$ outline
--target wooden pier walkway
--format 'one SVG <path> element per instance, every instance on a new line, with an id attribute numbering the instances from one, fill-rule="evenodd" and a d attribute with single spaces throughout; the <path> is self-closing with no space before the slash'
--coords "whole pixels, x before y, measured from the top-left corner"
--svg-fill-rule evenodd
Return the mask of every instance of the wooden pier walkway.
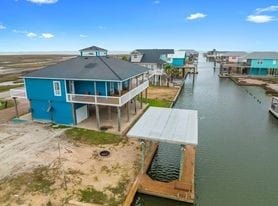
<path id="1" fill-rule="evenodd" d="M 124 206 L 129 206 L 132 202 L 135 195 L 137 191 L 141 193 L 175 200 L 182 201 L 190 203 L 193 203 L 195 198 L 194 176 L 195 170 L 195 147 L 190 145 L 186 145 L 184 150 L 185 156 L 183 167 L 183 172 L 181 180 L 176 180 L 169 182 L 162 182 L 151 179 L 146 173 L 147 170 L 152 160 L 158 145 L 154 145 L 151 152 L 147 157 L 145 161 L 146 168 L 143 174 L 139 174 L 133 184 L 125 201 Z"/>

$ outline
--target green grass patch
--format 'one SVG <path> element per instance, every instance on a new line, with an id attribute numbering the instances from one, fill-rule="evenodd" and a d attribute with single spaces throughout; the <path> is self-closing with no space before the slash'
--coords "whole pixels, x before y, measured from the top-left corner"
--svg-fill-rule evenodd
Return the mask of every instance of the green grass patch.
<path id="1" fill-rule="evenodd" d="M 0 100 L 0 110 L 12 107 L 14 106 L 14 102 L 11 100 Z"/>
<path id="2" fill-rule="evenodd" d="M 20 175 L 10 179 L 7 179 L 9 185 L 12 189 L 12 192 L 19 192 L 23 187 L 25 191 L 32 192 L 41 192 L 47 194 L 52 191 L 51 190 L 51 186 L 55 183 L 55 178 L 56 170 L 54 169 L 50 169 L 46 166 L 42 166 L 35 169 L 33 172 L 29 173 L 24 173 Z"/>
<path id="3" fill-rule="evenodd" d="M 119 135 L 98 131 L 89 130 L 81 128 L 72 128 L 70 129 L 65 131 L 66 136 L 73 139 L 74 140 L 90 144 L 98 145 L 105 144 L 115 144 L 119 143 L 123 140 Z"/>
<path id="4" fill-rule="evenodd" d="M 83 202 L 89 203 L 102 204 L 106 203 L 108 199 L 108 197 L 104 192 L 98 191 L 92 187 L 91 188 L 87 188 L 83 190 L 80 190 L 80 201 Z"/>
<path id="5" fill-rule="evenodd" d="M 150 105 L 148 106 L 160 107 L 164 107 L 169 108 L 171 104 L 171 102 L 166 100 L 158 99 L 147 99 L 147 101 L 144 97 L 143 101 L 144 103 L 148 103 Z"/>
<path id="6" fill-rule="evenodd" d="M 52 127 L 54 129 L 61 129 L 72 128 L 70 126 L 64 125 L 53 124 Z"/>
<path id="7" fill-rule="evenodd" d="M 16 81 L 18 80 L 19 76 L 20 75 L 0 75 L 0 82 Z"/>
<path id="8" fill-rule="evenodd" d="M 24 84 L 19 84 L 17 85 L 10 85 L 0 86 L 0 92 L 1 92 L 10 91 L 8 90 L 15 88 L 24 86 L 22 85 Z"/>

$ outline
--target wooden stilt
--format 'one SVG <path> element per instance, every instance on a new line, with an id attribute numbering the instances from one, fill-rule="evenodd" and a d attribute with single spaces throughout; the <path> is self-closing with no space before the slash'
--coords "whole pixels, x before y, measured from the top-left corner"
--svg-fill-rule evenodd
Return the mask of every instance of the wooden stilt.
<path id="1" fill-rule="evenodd" d="M 145 96 L 146 102 L 148 97 L 147 94 L 147 89 L 145 89 Z"/>
<path id="2" fill-rule="evenodd" d="M 111 106 L 108 106 L 108 119 L 111 120 L 112 120 L 111 110 Z"/>
<path id="3" fill-rule="evenodd" d="M 118 125 L 118 130 L 120 133 L 121 129 L 121 111 L 120 107 L 117 107 L 117 111 Z"/>
<path id="4" fill-rule="evenodd" d="M 143 107 L 143 95 L 141 91 L 140 96 L 140 109 L 144 108 Z"/>
<path id="5" fill-rule="evenodd" d="M 18 108 L 17 104 L 16 97 L 13 97 L 13 99 L 15 107 L 16 116 L 18 119 L 19 115 Z"/>
<path id="6" fill-rule="evenodd" d="M 127 115 L 127 122 L 129 122 L 130 118 L 130 102 L 128 101 L 126 105 Z"/>
<path id="7" fill-rule="evenodd" d="M 185 151 L 184 153 L 185 147 L 184 145 L 181 145 L 181 157 L 180 162 L 179 177 L 180 182 L 182 179 L 183 174 L 184 170 L 184 163 L 185 153 L 184 155 Z"/>
<path id="8" fill-rule="evenodd" d="M 100 129 L 100 120 L 99 109 L 99 105 L 95 105 L 96 113 L 96 118 L 97 128 Z"/>
<path id="9" fill-rule="evenodd" d="M 137 114 L 137 110 L 136 97 L 133 99 L 134 103 L 135 107 L 134 106 L 135 116 Z"/>
<path id="10" fill-rule="evenodd" d="M 71 103 L 72 112 L 73 124 L 76 125 L 77 124 L 76 115 L 75 108 L 74 107 L 74 103 Z"/>

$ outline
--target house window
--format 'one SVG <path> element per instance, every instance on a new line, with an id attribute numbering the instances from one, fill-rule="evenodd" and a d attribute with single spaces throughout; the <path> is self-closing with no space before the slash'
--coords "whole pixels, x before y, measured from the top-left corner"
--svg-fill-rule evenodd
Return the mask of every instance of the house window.
<path id="1" fill-rule="evenodd" d="M 277 61 L 275 60 L 273 60 L 273 65 L 276 65 Z"/>
<path id="2" fill-rule="evenodd" d="M 60 81 L 53 81 L 54 96 L 61 96 L 61 86 Z"/>
<path id="3" fill-rule="evenodd" d="M 137 55 L 134 55 L 134 58 L 137 58 Z"/>

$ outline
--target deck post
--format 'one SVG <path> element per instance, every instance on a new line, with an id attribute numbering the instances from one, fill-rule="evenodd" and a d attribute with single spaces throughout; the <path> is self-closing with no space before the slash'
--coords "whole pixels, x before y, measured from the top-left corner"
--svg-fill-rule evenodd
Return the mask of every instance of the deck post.
<path id="1" fill-rule="evenodd" d="M 179 181 L 183 180 L 182 179 L 184 167 L 185 152 L 186 147 L 185 149 L 185 145 L 181 145 L 181 155 L 180 162 L 179 177 Z"/>
<path id="2" fill-rule="evenodd" d="M 135 107 L 134 106 L 135 111 L 134 109 L 135 112 L 135 116 L 137 114 L 137 110 L 136 97 L 133 99 Z"/>
<path id="3" fill-rule="evenodd" d="M 71 103 L 72 112 L 73 122 L 74 125 L 77 125 L 76 112 L 74 107 L 74 103 Z"/>
<path id="4" fill-rule="evenodd" d="M 111 120 L 112 120 L 111 110 L 111 106 L 108 106 L 108 119 Z"/>
<path id="5" fill-rule="evenodd" d="M 121 111 L 120 107 L 117 107 L 117 111 L 118 125 L 118 130 L 120 133 L 121 129 Z"/>
<path id="6" fill-rule="evenodd" d="M 141 173 L 144 174 L 144 170 L 145 160 L 145 141 L 143 140 L 142 139 L 140 143 L 141 145 Z"/>
<path id="7" fill-rule="evenodd" d="M 96 112 L 96 118 L 97 128 L 100 129 L 100 120 L 99 109 L 99 105 L 96 104 L 95 106 Z"/>
<path id="8" fill-rule="evenodd" d="M 144 108 L 143 107 L 143 95 L 141 91 L 140 96 L 140 109 Z"/>
<path id="9" fill-rule="evenodd" d="M 126 105 L 127 113 L 127 122 L 129 122 L 130 118 L 130 101 L 128 101 Z"/>
<path id="10" fill-rule="evenodd" d="M 17 104 L 16 97 L 13 97 L 13 99 L 15 107 L 16 117 L 19 118 L 18 105 Z"/>
<path id="11" fill-rule="evenodd" d="M 146 102 L 148 97 L 147 92 L 147 87 L 145 90 L 145 96 Z"/>

